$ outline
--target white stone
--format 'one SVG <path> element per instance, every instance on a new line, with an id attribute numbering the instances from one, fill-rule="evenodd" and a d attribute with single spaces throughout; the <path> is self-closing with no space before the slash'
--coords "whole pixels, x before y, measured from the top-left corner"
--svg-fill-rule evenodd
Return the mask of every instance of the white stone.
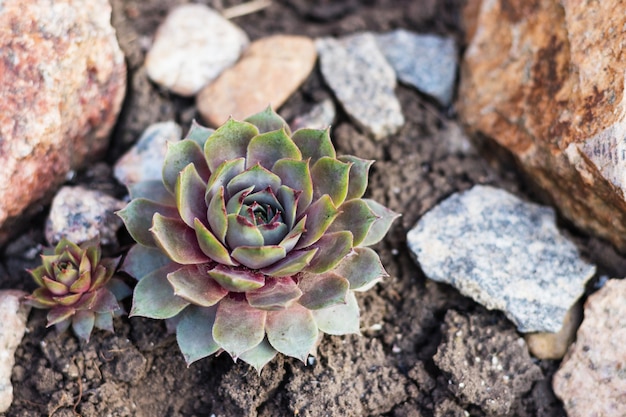
<path id="1" fill-rule="evenodd" d="M 185 96 L 193 96 L 203 87 L 213 80 L 225 69 L 233 65 L 250 42 L 245 32 L 213 10 L 202 4 L 186 4 L 174 8 L 168 15 L 157 31 L 154 42 L 146 57 L 145 65 L 149 77 L 158 84 L 178 94 Z"/>
<path id="2" fill-rule="evenodd" d="M 13 387 L 11 383 L 11 377 L 13 366 L 15 362 L 14 354 L 22 339 L 26 329 L 27 319 L 30 307 L 19 302 L 27 293 L 15 290 L 1 290 L 0 294 L 0 336 L 0 413 L 5 412 L 10 406 L 13 400 Z"/>
<path id="3" fill-rule="evenodd" d="M 453 285 L 463 294 L 472 298 L 489 309 L 502 310 L 521 332 L 557 332 L 562 326 L 566 313 L 584 292 L 585 284 L 595 273 L 595 266 L 582 260 L 575 246 L 558 232 L 553 209 L 526 202 L 507 192 L 493 187 L 477 185 L 468 191 L 454 194 L 424 215 L 407 235 L 408 244 L 425 274 L 431 279 Z"/>
<path id="4" fill-rule="evenodd" d="M 127 187 L 138 182 L 152 180 L 162 180 L 162 168 L 166 153 L 167 147 L 167 142 L 171 142 L 180 141 L 182 134 L 182 130 L 180 126 L 173 121 L 154 123 L 146 129 L 133 147 L 117 161 L 114 167 L 114 175 L 116 179 Z"/>
<path id="5" fill-rule="evenodd" d="M 317 104 L 307 113 L 296 117 L 290 124 L 292 131 L 295 131 L 302 128 L 325 129 L 332 125 L 336 115 L 336 110 L 332 100 L 331 99 L 327 99 Z"/>
<path id="6" fill-rule="evenodd" d="M 325 80 L 345 110 L 359 126 L 372 134 L 375 139 L 381 139 L 397 132 L 404 125 L 404 118 L 399 101 L 395 95 L 396 77 L 395 72 L 379 49 L 373 34 L 369 33 L 363 33 L 338 39 L 330 38 L 323 38 L 317 39 L 316 44 L 320 60 L 320 67 Z"/>
<path id="7" fill-rule="evenodd" d="M 381 50 L 397 74 L 400 81 L 413 86 L 422 92 L 436 98 L 443 106 L 449 106 L 452 101 L 458 64 L 458 52 L 454 39 L 428 34 L 416 34 L 403 29 L 399 29 L 392 32 L 375 36 Z"/>
<path id="8" fill-rule="evenodd" d="M 79 186 L 74 187 L 64 186 L 59 191 L 54 198 L 46 224 L 45 234 L 49 244 L 54 245 L 64 237 L 77 244 L 96 238 L 104 245 L 117 243 L 116 233 L 122 224 L 122 220 L 114 212 L 125 207 L 125 203 L 99 191 L 92 190 Z"/>
<path id="9" fill-rule="evenodd" d="M 584 319 L 577 333 L 577 340 L 572 346 L 553 379 L 554 392 L 563 400 L 564 407 L 569 417 L 601 416 L 606 417 L 622 417 L 626 415 L 626 279 L 611 279 L 598 291 L 590 296 L 585 304 Z"/>

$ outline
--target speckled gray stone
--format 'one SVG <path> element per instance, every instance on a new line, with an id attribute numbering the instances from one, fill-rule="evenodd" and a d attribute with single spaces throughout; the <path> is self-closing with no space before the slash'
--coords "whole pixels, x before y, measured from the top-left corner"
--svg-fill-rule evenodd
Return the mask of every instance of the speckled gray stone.
<path id="1" fill-rule="evenodd" d="M 396 74 L 378 47 L 374 35 L 369 32 L 337 39 L 331 38 L 321 38 L 316 40 L 316 46 L 319 54 L 321 71 L 327 83 L 345 110 L 360 127 L 372 134 L 375 139 L 381 139 L 397 132 L 404 123 L 404 119 L 399 102 L 394 92 L 396 84 Z"/>
<path id="2" fill-rule="evenodd" d="M 336 113 L 335 105 L 331 99 L 327 99 L 317 104 L 307 113 L 296 117 L 290 124 L 292 131 L 295 131 L 302 128 L 325 129 L 329 127 L 335 119 Z"/>
<path id="3" fill-rule="evenodd" d="M 64 237 L 73 242 L 78 244 L 94 238 L 99 238 L 101 243 L 105 245 L 117 243 L 116 234 L 122 224 L 121 219 L 114 212 L 125 207 L 125 203 L 99 191 L 92 190 L 79 186 L 74 187 L 64 186 L 59 191 L 54 198 L 46 224 L 45 233 L 47 241 L 52 245 L 56 244 Z"/>
<path id="4" fill-rule="evenodd" d="M 133 147 L 117 161 L 114 167 L 114 175 L 117 180 L 124 185 L 129 186 L 138 182 L 150 180 L 162 180 L 162 168 L 167 148 L 167 142 L 175 142 L 181 139 L 182 131 L 181 127 L 173 121 L 154 123 L 146 129 Z"/>
<path id="5" fill-rule="evenodd" d="M 598 291 L 589 297 L 584 307 L 584 319 L 577 333 L 577 340 L 572 346 L 553 379 L 554 392 L 563 400 L 564 407 L 570 417 L 600 416 L 605 417 L 626 417 L 626 279 L 611 279 Z"/>
<path id="6" fill-rule="evenodd" d="M 17 290 L 2 290 L 0 293 L 0 395 L 0 413 L 5 412 L 10 406 L 13 400 L 13 387 L 11 383 L 11 377 L 13 366 L 15 362 L 14 354 L 22 339 L 25 331 L 30 306 L 21 303 L 20 300 L 27 294 Z"/>
<path id="7" fill-rule="evenodd" d="M 402 82 L 413 86 L 422 92 L 436 98 L 443 106 L 449 106 L 452 101 L 458 64 L 458 52 L 454 39 L 428 34 L 416 34 L 403 29 L 399 29 L 394 31 L 376 36 L 380 49 L 396 72 L 398 79 Z"/>
<path id="8" fill-rule="evenodd" d="M 507 192 L 490 186 L 477 185 L 470 190 L 453 195 L 425 214 L 407 236 L 408 244 L 425 274 L 431 279 L 453 285 L 463 294 L 472 298 L 489 309 L 501 309 L 521 332 L 557 332 L 561 327 L 567 311 L 583 293 L 585 284 L 595 272 L 595 267 L 581 259 L 575 246 L 558 232 L 553 209 L 526 202 Z"/>

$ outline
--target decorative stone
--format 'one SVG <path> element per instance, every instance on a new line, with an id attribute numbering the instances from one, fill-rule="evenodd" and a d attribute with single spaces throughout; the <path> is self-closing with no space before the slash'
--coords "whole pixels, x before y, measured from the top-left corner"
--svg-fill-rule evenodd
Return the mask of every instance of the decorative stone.
<path id="1" fill-rule="evenodd" d="M 173 121 L 154 123 L 147 128 L 133 147 L 117 161 L 114 167 L 114 175 L 116 179 L 127 187 L 138 182 L 150 180 L 162 180 L 162 168 L 165 157 L 168 142 L 180 141 L 182 134 L 182 130 L 180 126 Z"/>
<path id="2" fill-rule="evenodd" d="M 43 0 L 5 0 L 0 7 L 0 75 L 0 179 L 0 244 L 6 242 L 11 233 L 15 233 L 22 219 L 41 209 L 41 205 L 50 201 L 56 188 L 63 183 L 67 174 L 102 156 L 108 145 L 108 139 L 123 100 L 126 86 L 126 70 L 123 56 L 110 23 L 111 7 L 108 0 L 61 0 L 52 2 Z"/>
<path id="3" fill-rule="evenodd" d="M 0 325 L 0 413 L 7 411 L 13 400 L 13 387 L 11 381 L 12 370 L 15 362 L 14 354 L 24 335 L 26 328 L 27 318 L 30 311 L 30 306 L 24 305 L 19 301 L 27 294 L 17 290 L 0 290 Z"/>
<path id="4" fill-rule="evenodd" d="M 214 79 L 223 71 L 234 64 L 248 45 L 249 39 L 245 32 L 215 11 L 202 4 L 185 4 L 172 9 L 157 31 L 154 42 L 147 55 L 145 63 L 148 75 L 154 82 L 178 94 L 185 96 L 192 96 Z"/>
<path id="5" fill-rule="evenodd" d="M 526 173 L 541 187 L 548 192 L 561 213 L 579 227 L 610 241 L 622 251 L 626 251 L 626 135 L 626 98 L 624 93 L 626 65 L 622 52 L 626 35 L 626 13 L 615 12 L 624 8 L 623 0 L 600 1 L 591 8 L 587 2 L 571 0 L 540 0 L 531 2 L 483 1 L 475 24 L 471 21 L 467 26 L 476 28 L 467 48 L 462 67 L 458 106 L 460 114 L 471 134 L 478 137 L 489 137 L 502 146 L 510 150 Z"/>
<path id="6" fill-rule="evenodd" d="M 584 319 L 578 331 L 576 340 L 553 379 L 553 387 L 556 395 L 563 400 L 564 407 L 569 417 L 584 417 L 588 416 L 619 417 L 626 416 L 626 279 L 611 279 L 598 291 L 590 296 L 585 304 Z"/>
<path id="7" fill-rule="evenodd" d="M 582 319 L 582 307 L 581 303 L 576 303 L 568 312 L 565 317 L 562 328 L 558 332 L 554 333 L 547 332 L 529 333 L 524 335 L 527 344 L 532 355 L 540 359 L 560 360 L 564 357 L 569 347 L 573 342 L 579 325 Z"/>
<path id="8" fill-rule="evenodd" d="M 294 119 L 290 124 L 292 131 L 295 131 L 301 128 L 325 129 L 332 125 L 336 115 L 336 110 L 332 100 L 331 99 L 327 99 L 315 105 L 309 112 Z"/>
<path id="9" fill-rule="evenodd" d="M 526 345 L 510 325 L 503 320 L 497 320 L 488 315 L 473 315 L 466 317 L 451 309 L 446 314 L 442 341 L 434 358 L 435 363 L 442 371 L 451 374 L 448 388 L 464 405 L 473 404 L 480 407 L 488 416 L 498 417 L 508 415 L 513 403 L 530 391 L 534 382 L 543 378 L 541 370 L 530 358 Z"/>
<path id="10" fill-rule="evenodd" d="M 595 274 L 595 266 L 582 260 L 575 246 L 556 229 L 554 209 L 525 202 L 508 192 L 489 186 L 476 185 L 470 190 L 453 195 L 425 214 L 407 236 L 408 244 L 425 274 L 431 279 L 453 285 L 462 293 L 488 308 L 502 310 L 521 332 L 556 332 L 560 330 L 567 312 L 584 291 L 585 283 Z"/>
<path id="11" fill-rule="evenodd" d="M 458 52 L 454 39 L 427 34 L 416 34 L 403 29 L 399 29 L 394 31 L 376 36 L 376 40 L 380 49 L 396 72 L 398 79 L 402 82 L 413 86 L 422 92 L 433 97 L 442 105 L 449 106 L 452 101 L 458 64 Z"/>
<path id="12" fill-rule="evenodd" d="M 125 207 L 125 203 L 99 191 L 90 190 L 80 186 L 73 187 L 65 186 L 59 190 L 52 203 L 49 216 L 46 223 L 45 233 L 47 241 L 53 246 L 64 237 L 73 242 L 79 244 L 93 238 L 99 238 L 102 245 L 117 244 L 116 234 L 122 223 L 121 219 L 114 212 Z"/>
<path id="13" fill-rule="evenodd" d="M 279 108 L 302 83 L 309 75 L 313 68 L 317 56 L 314 43 L 311 39 L 304 36 L 276 35 L 257 40 L 252 43 L 242 56 L 238 63 L 223 72 L 215 81 L 204 88 L 197 96 L 196 103 L 203 120 L 211 126 L 216 127 L 222 124 L 231 116 L 237 119 L 242 119 L 258 112 L 270 105 L 275 109 Z"/>
<path id="14" fill-rule="evenodd" d="M 316 44 L 320 59 L 320 68 L 325 80 L 345 110 L 359 126 L 371 134 L 376 139 L 381 139 L 397 132 L 404 125 L 404 119 L 399 102 L 394 92 L 396 84 L 396 74 L 377 45 L 374 35 L 369 32 L 337 39 L 328 37 L 317 39 Z"/>

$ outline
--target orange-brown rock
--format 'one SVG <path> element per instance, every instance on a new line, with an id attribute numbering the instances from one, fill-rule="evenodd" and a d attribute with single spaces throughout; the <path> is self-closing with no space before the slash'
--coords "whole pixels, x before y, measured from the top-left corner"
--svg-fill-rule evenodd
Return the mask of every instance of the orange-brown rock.
<path id="1" fill-rule="evenodd" d="M 111 7 L 107 0 L 4 0 L 0 9 L 0 137 L 0 244 L 4 243 L 25 211 L 34 211 L 39 204 L 48 202 L 56 188 L 62 183 L 69 172 L 102 155 L 108 144 L 108 137 L 118 114 L 125 93 L 126 77 L 124 58 L 116 39 L 114 30 L 110 24 Z"/>
<path id="2" fill-rule="evenodd" d="M 466 128 L 472 133 L 489 137 L 512 152 L 524 171 L 549 193 L 562 214 L 583 229 L 609 240 L 621 250 L 626 252 L 626 104 L 624 98 L 626 62 L 626 0 L 610 0 L 590 3 L 582 0 L 483 0 L 475 23 L 466 24 L 473 32 L 463 61 L 458 107 Z"/>
<path id="3" fill-rule="evenodd" d="M 196 99 L 198 109 L 204 121 L 214 127 L 221 125 L 231 116 L 239 120 L 263 110 L 270 104 L 275 109 L 279 108 L 310 74 L 317 58 L 317 54 L 314 43 L 311 39 L 303 36 L 276 35 L 254 41 L 234 66 L 227 69 L 213 82 L 201 90 Z"/>

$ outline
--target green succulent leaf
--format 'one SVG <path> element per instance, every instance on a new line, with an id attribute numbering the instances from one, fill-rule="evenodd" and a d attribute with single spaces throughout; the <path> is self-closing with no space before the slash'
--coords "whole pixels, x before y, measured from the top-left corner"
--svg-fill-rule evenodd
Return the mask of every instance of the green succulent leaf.
<path id="1" fill-rule="evenodd" d="M 267 312 L 267 321 L 266 325 L 267 337 L 273 348 L 286 355 L 297 358 L 304 362 L 308 355 L 315 345 L 318 335 L 318 328 L 311 312 L 307 309 L 295 303 L 294 305 L 284 310 L 273 311 Z"/>
<path id="2" fill-rule="evenodd" d="M 247 363 L 255 368 L 260 376 L 262 368 L 268 363 L 276 356 L 277 352 L 271 345 L 266 337 L 260 344 L 249 350 L 240 354 L 239 359 Z"/>
<path id="3" fill-rule="evenodd" d="M 207 140 L 209 136 L 215 132 L 215 130 L 201 125 L 194 119 L 192 122 L 190 129 L 185 138 L 193 141 L 197 143 L 200 147 L 202 149 Z"/>
<path id="4" fill-rule="evenodd" d="M 174 317 L 191 303 L 175 295 L 174 291 L 167 278 L 167 275 L 180 267 L 178 265 L 171 264 L 154 271 L 142 278 L 135 287 L 133 295 L 133 304 L 129 316 L 140 316 L 157 319 L 164 319 Z"/>
<path id="5" fill-rule="evenodd" d="M 260 271 L 267 275 L 277 277 L 282 277 L 294 275 L 306 268 L 318 251 L 317 247 L 305 250 L 298 250 L 288 253 L 285 258 L 268 267 Z"/>
<path id="6" fill-rule="evenodd" d="M 156 213 L 153 219 L 153 225 L 151 230 L 159 247 L 175 262 L 182 264 L 195 264 L 207 262 L 208 258 L 201 249 L 197 241 L 195 229 L 190 228 L 181 220 L 169 218 Z"/>
<path id="7" fill-rule="evenodd" d="M 144 198 L 140 198 L 131 201 L 125 208 L 116 213 L 123 221 L 131 237 L 137 242 L 145 246 L 156 247 L 156 244 L 150 231 L 154 214 L 159 213 L 164 216 L 174 218 L 178 217 L 178 212 L 175 206 L 166 206 Z"/>
<path id="8" fill-rule="evenodd" d="M 116 300 L 122 300 L 131 295 L 132 295 L 132 289 L 122 280 L 116 277 L 110 279 L 105 288 L 111 292 L 115 296 Z"/>
<path id="9" fill-rule="evenodd" d="M 82 295 L 83 294 L 73 294 L 69 294 L 60 296 L 54 296 L 53 298 L 56 302 L 58 304 L 64 306 L 73 306 L 81 299 Z"/>
<path id="10" fill-rule="evenodd" d="M 94 327 L 95 323 L 95 316 L 94 312 L 88 311 L 82 310 L 84 311 L 77 311 L 72 318 L 72 327 L 74 332 L 78 338 L 87 342 L 89 341 L 91 333 Z"/>
<path id="11" fill-rule="evenodd" d="M 278 245 L 284 238 L 288 232 L 288 228 L 286 224 L 278 222 L 273 223 L 258 225 L 258 231 L 262 234 L 263 238 L 263 245 Z"/>
<path id="12" fill-rule="evenodd" d="M 290 134 L 289 127 L 282 117 L 280 117 L 269 105 L 264 111 L 260 112 L 249 117 L 243 120 L 254 125 L 258 128 L 260 133 L 264 133 L 268 132 L 282 129 L 286 129 L 287 133 Z"/>
<path id="13" fill-rule="evenodd" d="M 254 269 L 259 269 L 267 267 L 280 260 L 286 256 L 286 252 L 284 248 L 280 246 L 241 246 L 234 249 L 231 254 L 232 258 L 233 258 L 249 268 Z"/>
<path id="14" fill-rule="evenodd" d="M 296 144 L 302 153 L 302 158 L 305 159 L 311 158 L 311 164 L 315 164 L 320 158 L 325 157 L 336 158 L 336 153 L 330 137 L 330 128 L 321 130 L 305 128 L 297 130 L 292 136 L 292 139 Z"/>
<path id="15" fill-rule="evenodd" d="M 195 227 L 195 231 L 198 244 L 203 253 L 211 259 L 222 264 L 234 266 L 236 264 L 231 258 L 226 248 L 208 228 L 198 220 L 196 218 Z"/>
<path id="16" fill-rule="evenodd" d="M 305 214 L 300 220 L 283 239 L 278 245 L 284 248 L 286 252 L 290 252 L 295 246 L 298 242 L 301 236 L 305 230 L 305 225 L 307 220 L 307 216 Z"/>
<path id="17" fill-rule="evenodd" d="M 246 269 L 236 269 L 221 265 L 216 265 L 214 268 L 208 271 L 208 275 L 228 291 L 241 292 L 251 291 L 262 287 L 265 283 L 265 277 L 260 273 Z"/>
<path id="18" fill-rule="evenodd" d="M 67 238 L 63 237 L 54 248 L 54 255 L 62 255 L 66 252 L 72 256 L 71 260 L 76 264 L 80 258 L 81 254 L 83 251 L 79 246 L 67 239 Z"/>
<path id="19" fill-rule="evenodd" d="M 348 190 L 349 173 L 352 165 L 329 157 L 322 157 L 311 167 L 311 174 L 313 182 L 313 198 L 318 199 L 324 195 L 330 195 L 334 205 L 338 207 L 343 203 L 346 198 Z"/>
<path id="20" fill-rule="evenodd" d="M 205 200 L 209 206 L 211 200 L 220 187 L 224 187 L 236 176 L 244 172 L 245 164 L 245 158 L 237 158 L 237 159 L 226 161 L 220 165 L 210 178 L 207 184 L 207 189 L 205 197 Z"/>
<path id="21" fill-rule="evenodd" d="M 115 296 L 112 292 L 105 288 L 102 288 L 94 292 L 94 300 L 92 304 L 88 310 L 99 313 L 103 313 L 112 312 L 120 309 L 119 304 Z"/>
<path id="22" fill-rule="evenodd" d="M 331 271 L 324 274 L 315 274 L 305 273 L 299 281 L 298 285 L 303 294 L 299 301 L 301 305 L 311 310 L 317 310 L 338 304 L 345 304 L 349 286 L 349 282 L 343 277 Z"/>
<path id="23" fill-rule="evenodd" d="M 300 151 L 296 145 L 288 135 L 285 129 L 281 129 L 260 134 L 251 139 L 247 149 L 246 164 L 246 168 L 250 168 L 255 165 L 259 164 L 267 169 L 271 169 L 276 161 L 286 158 L 290 159 L 301 160 L 302 156 Z"/>
<path id="24" fill-rule="evenodd" d="M 257 227 L 242 216 L 238 214 L 230 214 L 227 216 L 228 222 L 228 227 L 226 235 L 226 241 L 229 247 L 234 248 L 245 246 L 249 246 L 258 247 L 262 246 L 264 241 L 263 236 Z"/>
<path id="25" fill-rule="evenodd" d="M 182 318 L 178 323 L 176 329 L 176 338 L 180 349 L 188 366 L 198 360 L 216 353 L 221 348 L 213 338 L 213 325 L 214 325 L 217 306 L 209 307 L 200 307 L 192 305 L 184 310 L 181 314 Z"/>
<path id="26" fill-rule="evenodd" d="M 250 186 L 250 187 L 243 189 L 235 194 L 231 196 L 231 197 L 226 204 L 226 213 L 239 214 L 244 204 L 244 201 L 250 193 L 254 190 L 255 186 Z"/>
<path id="27" fill-rule="evenodd" d="M 174 294 L 186 300 L 195 305 L 203 307 L 209 307 L 217 303 L 228 294 L 228 290 L 226 289 L 209 276 L 207 269 L 204 265 L 186 265 L 175 271 L 168 274 L 167 278 L 174 290 Z"/>
<path id="28" fill-rule="evenodd" d="M 296 218 L 297 212 L 297 206 L 302 192 L 294 190 L 282 184 L 279 189 L 277 194 L 279 202 L 280 202 L 279 207 L 284 222 L 290 231 L 294 226 Z"/>
<path id="29" fill-rule="evenodd" d="M 275 174 L 257 164 L 249 168 L 240 174 L 230 180 L 226 187 L 228 195 L 232 196 L 240 191 L 253 186 L 255 191 L 259 191 L 271 188 L 273 192 L 277 191 L 281 184 L 280 178 Z"/>
<path id="30" fill-rule="evenodd" d="M 333 222 L 339 213 L 333 204 L 331 199 L 328 195 L 324 195 L 312 204 L 307 211 L 307 219 L 305 227 L 305 231 L 294 248 L 299 249 L 304 248 L 318 241 Z"/>
<path id="31" fill-rule="evenodd" d="M 361 243 L 362 246 L 369 246 L 378 243 L 386 234 L 390 228 L 394 220 L 401 216 L 400 215 L 373 200 L 369 199 L 362 199 L 377 217 L 376 219 L 370 228 L 365 238 Z"/>
<path id="32" fill-rule="evenodd" d="M 237 299 L 230 297 L 225 297 L 218 305 L 215 321 L 213 328 L 213 339 L 236 360 L 240 355 L 261 343 L 264 337 L 267 312 L 251 307 L 245 299 Z"/>
<path id="33" fill-rule="evenodd" d="M 362 159 L 351 155 L 346 155 L 338 158 L 340 161 L 351 164 L 349 176 L 348 189 L 346 200 L 349 200 L 362 197 L 366 190 L 368 183 L 368 178 L 369 170 L 374 161 Z"/>
<path id="34" fill-rule="evenodd" d="M 33 278 L 37 285 L 41 287 L 45 285 L 44 284 L 43 278 L 46 272 L 44 267 L 42 265 L 31 270 L 27 270 L 27 271 Z"/>
<path id="35" fill-rule="evenodd" d="M 225 238 L 228 224 L 225 198 L 224 191 L 224 187 L 220 187 L 218 190 L 210 200 L 208 205 L 207 218 L 212 232 L 220 242 L 225 243 Z"/>
<path id="36" fill-rule="evenodd" d="M 313 310 L 312 313 L 320 330 L 331 335 L 359 334 L 359 318 L 360 316 L 358 304 L 355 296 L 352 291 L 348 291 L 345 304 L 339 304 L 318 310 Z"/>
<path id="37" fill-rule="evenodd" d="M 57 334 L 65 333 L 64 332 L 68 330 L 71 325 L 71 318 L 69 318 L 54 324 Z"/>
<path id="38" fill-rule="evenodd" d="M 199 175 L 205 181 L 209 178 L 210 174 L 213 170 L 208 167 L 203 154 L 202 150 L 198 144 L 192 140 L 187 139 L 177 142 L 171 142 L 167 144 L 167 149 L 162 172 L 164 187 L 174 196 L 176 183 L 180 172 L 187 166 L 191 164 L 194 165 Z"/>
<path id="39" fill-rule="evenodd" d="M 48 308 L 56 306 L 56 301 L 51 297 L 53 296 L 46 287 L 41 287 L 34 290 L 31 296 L 30 295 L 27 299 L 28 304 L 33 306 L 37 308 Z"/>
<path id="40" fill-rule="evenodd" d="M 146 246 L 140 244 L 136 244 L 129 250 L 120 269 L 136 279 L 139 280 L 146 275 L 172 262 L 160 249 Z"/>
<path id="41" fill-rule="evenodd" d="M 105 331 L 114 332 L 113 322 L 113 318 L 111 313 L 95 313 L 94 327 Z"/>
<path id="42" fill-rule="evenodd" d="M 282 159 L 275 162 L 272 171 L 281 178 L 282 185 L 288 187 L 296 192 L 300 192 L 297 202 L 297 208 L 294 214 L 288 216 L 296 218 L 300 216 L 310 205 L 313 197 L 313 184 L 311 174 L 309 167 L 309 161 L 286 159 Z M 283 202 L 283 207 L 289 207 L 288 202 Z M 282 192 L 289 196 L 289 193 Z"/>
<path id="43" fill-rule="evenodd" d="M 307 272 L 318 273 L 324 273 L 334 268 L 345 256 L 349 254 L 353 246 L 353 237 L 351 232 L 345 231 L 329 233 L 324 235 L 314 244 L 309 247 L 318 249 L 318 251 L 306 269 Z"/>
<path id="44" fill-rule="evenodd" d="M 45 286 L 53 295 L 57 296 L 66 294 L 68 291 L 68 289 L 66 285 L 62 283 L 49 278 L 47 276 L 43 276 L 43 281 Z"/>
<path id="45" fill-rule="evenodd" d="M 176 202 L 174 197 L 164 186 L 162 180 L 151 180 L 147 181 L 143 181 L 129 185 L 129 193 L 131 200 L 142 198 L 153 201 L 162 205 L 171 206 L 175 206 Z"/>
<path id="46" fill-rule="evenodd" d="M 373 224 L 378 217 L 370 208 L 364 200 L 360 199 L 354 199 L 345 202 L 339 209 L 341 212 L 330 227 L 329 232 L 343 231 L 346 230 L 351 232 L 353 236 L 353 245 L 358 246 L 363 242 Z"/>
<path id="47" fill-rule="evenodd" d="M 91 273 L 84 273 L 69 286 L 69 291 L 76 293 L 83 293 L 89 290 L 91 283 Z M 100 275 L 104 278 L 106 274 L 106 269 L 102 265 L 98 265 L 97 269 L 100 273 Z M 78 271 L 74 270 L 72 275 L 76 276 Z"/>
<path id="48" fill-rule="evenodd" d="M 382 279 L 388 275 L 382 265 L 376 252 L 369 248 L 355 248 L 353 253 L 345 258 L 334 271 L 348 280 L 350 284 L 350 289 L 356 291 L 365 291 L 371 288 Z"/>
<path id="49" fill-rule="evenodd" d="M 74 315 L 76 311 L 74 307 L 70 306 L 58 306 L 53 308 L 48 312 L 47 317 L 47 323 L 46 328 L 56 324 L 68 319 Z"/>
<path id="50" fill-rule="evenodd" d="M 264 286 L 252 291 L 245 293 L 249 304 L 253 307 L 265 310 L 276 310 L 283 309 L 289 306 L 303 294 L 291 277 L 281 277 L 279 278 L 267 278 Z"/>
<path id="51" fill-rule="evenodd" d="M 181 218 L 190 227 L 194 228 L 194 219 L 200 219 L 206 223 L 207 207 L 205 200 L 206 184 L 199 175 L 194 166 L 190 164 L 182 170 L 178 177 L 175 189 L 176 205 Z"/>
<path id="52" fill-rule="evenodd" d="M 250 123 L 237 121 L 231 118 L 227 122 L 216 130 L 207 140 L 204 147 L 204 154 L 210 170 L 214 173 L 223 162 L 239 158 L 245 157 L 250 140 L 259 134 L 257 127 Z"/>

